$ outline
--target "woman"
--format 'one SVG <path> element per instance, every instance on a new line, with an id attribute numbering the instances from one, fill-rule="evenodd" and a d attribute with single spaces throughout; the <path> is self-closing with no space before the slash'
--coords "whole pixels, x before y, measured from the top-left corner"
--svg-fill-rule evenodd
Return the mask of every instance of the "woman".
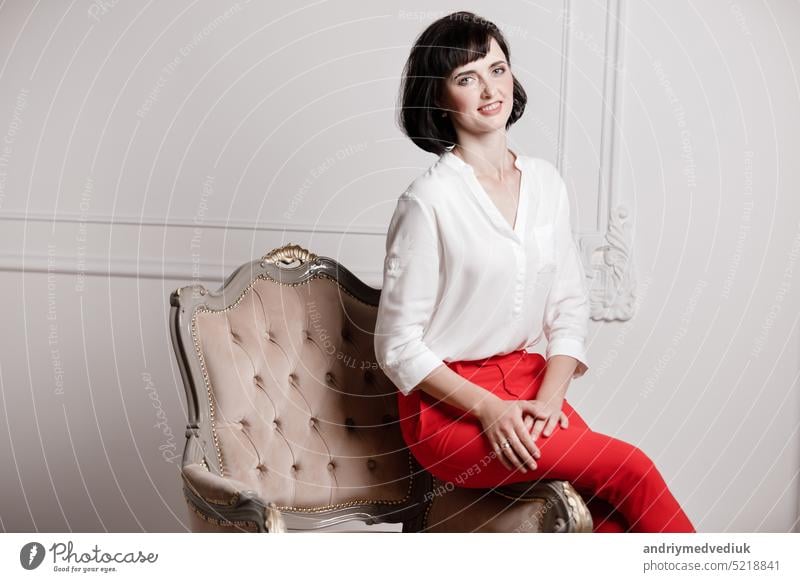
<path id="1" fill-rule="evenodd" d="M 383 284 L 376 325 L 375 348 L 378 363 L 397 387 L 402 435 L 420 465 L 442 480 L 479 488 L 542 479 L 568 479 L 587 501 L 597 532 L 695 532 L 693 527 L 652 462 L 638 447 L 591 430 L 564 397 L 571 379 L 581 377 L 588 369 L 585 347 L 590 311 L 583 268 L 571 232 L 566 186 L 555 167 L 545 160 L 522 156 L 507 148 L 507 129 L 523 115 L 527 95 L 511 72 L 508 44 L 495 25 L 468 12 L 457 12 L 432 23 L 418 38 L 405 66 L 400 125 L 416 145 L 440 158 L 399 197 L 387 237 Z M 545 334 L 547 341 L 546 357 L 529 351 Z"/>

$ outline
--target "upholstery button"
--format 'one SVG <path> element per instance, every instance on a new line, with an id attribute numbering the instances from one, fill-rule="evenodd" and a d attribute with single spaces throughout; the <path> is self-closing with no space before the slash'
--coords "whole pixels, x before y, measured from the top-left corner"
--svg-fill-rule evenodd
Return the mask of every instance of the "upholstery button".
<path id="1" fill-rule="evenodd" d="M 280 428 L 280 421 L 277 419 L 276 418 L 273 422 L 273 427 L 277 429 L 278 428 Z"/>
<path id="2" fill-rule="evenodd" d="M 294 463 L 291 467 L 291 470 L 295 472 L 298 470 L 298 466 L 295 464 Z"/>
<path id="3" fill-rule="evenodd" d="M 373 459 L 369 459 L 367 462 L 367 464 L 368 468 L 372 470 L 373 469 L 376 467 L 376 461 Z"/>
<path id="4" fill-rule="evenodd" d="M 355 422 L 353 418 L 349 417 L 348 416 L 345 420 L 345 424 L 347 428 L 352 430 L 355 426 Z"/>
<path id="5" fill-rule="evenodd" d="M 385 414 L 382 418 L 382 423 L 385 424 L 389 424 L 393 422 L 394 421 L 394 417 L 393 416 L 389 414 Z"/>
<path id="6" fill-rule="evenodd" d="M 240 338 L 239 334 L 233 331 L 231 331 L 231 335 L 233 339 L 233 340 L 238 342 L 240 339 Z"/>
<path id="7" fill-rule="evenodd" d="M 333 462 L 329 462 L 327 465 L 327 468 L 330 470 L 334 470 L 335 468 L 335 464 Z"/>
<path id="8" fill-rule="evenodd" d="M 256 466 L 256 468 L 260 473 L 266 472 L 266 467 L 262 464 L 260 464 Z"/>
<path id="9" fill-rule="evenodd" d="M 326 383 L 332 384 L 334 381 L 334 377 L 332 373 L 328 372 L 325 375 L 325 379 Z"/>
<path id="10" fill-rule="evenodd" d="M 317 419 L 316 418 L 312 416 L 309 420 L 309 425 L 312 427 L 316 425 L 317 421 Z"/>
<path id="11" fill-rule="evenodd" d="M 254 376 L 254 381 L 255 383 L 260 385 L 262 382 L 262 377 L 258 374 Z"/>
<path id="12" fill-rule="evenodd" d="M 349 330 L 347 328 L 343 328 L 341 332 L 341 336 L 344 340 L 349 341 L 350 341 L 351 337 Z"/>
<path id="13" fill-rule="evenodd" d="M 374 379 L 373 373 L 369 370 L 366 370 L 364 374 L 364 381 L 367 383 L 373 383 Z"/>

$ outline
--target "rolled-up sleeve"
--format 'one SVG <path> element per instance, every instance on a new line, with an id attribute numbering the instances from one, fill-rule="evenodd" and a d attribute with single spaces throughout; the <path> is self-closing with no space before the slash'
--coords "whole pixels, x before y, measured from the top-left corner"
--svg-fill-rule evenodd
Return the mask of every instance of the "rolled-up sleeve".
<path id="1" fill-rule="evenodd" d="M 584 269 L 576 243 L 571 231 L 569 201 L 563 180 L 559 178 L 556 183 L 559 184 L 558 206 L 554 231 L 555 238 L 557 265 L 553 283 L 547 298 L 544 314 L 543 329 L 548 342 L 546 350 L 546 360 L 555 355 L 567 355 L 579 360 L 572 379 L 582 376 L 589 369 L 586 349 L 590 311 L 590 303 Z"/>
<path id="2" fill-rule="evenodd" d="M 389 226 L 386 241 L 386 253 L 383 270 L 383 282 L 376 322 L 374 345 L 377 362 L 388 377 L 402 393 L 407 395 L 434 369 L 443 364 L 443 360 L 432 351 L 423 340 L 425 325 L 429 321 L 435 307 L 439 282 L 439 257 L 437 232 L 431 209 L 408 191 L 398 198 L 397 205 Z"/>

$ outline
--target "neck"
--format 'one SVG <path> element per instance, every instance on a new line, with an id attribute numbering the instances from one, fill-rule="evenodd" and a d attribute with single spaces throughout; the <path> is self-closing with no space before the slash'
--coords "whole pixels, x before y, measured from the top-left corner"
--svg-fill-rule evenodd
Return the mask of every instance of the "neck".
<path id="1" fill-rule="evenodd" d="M 508 151 L 505 132 L 494 132 L 479 137 L 469 136 L 459 137 L 459 141 L 452 151 L 464 161 L 471 166 L 477 175 L 489 176 L 501 182 L 507 174 L 513 172 L 514 164 L 514 155 Z"/>

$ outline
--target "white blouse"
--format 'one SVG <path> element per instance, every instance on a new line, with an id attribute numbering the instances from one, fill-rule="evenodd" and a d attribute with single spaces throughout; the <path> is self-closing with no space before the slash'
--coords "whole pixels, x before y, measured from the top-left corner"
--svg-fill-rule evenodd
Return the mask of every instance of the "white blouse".
<path id="1" fill-rule="evenodd" d="M 374 339 L 376 360 L 388 377 L 404 395 L 409 393 L 432 371 L 445 362 L 479 359 L 523 349 L 530 352 L 543 335 L 547 338 L 546 359 L 561 353 L 579 360 L 573 378 L 581 377 L 588 369 L 585 344 L 588 331 L 589 301 L 583 266 L 571 231 L 569 202 L 564 182 L 555 166 L 543 159 L 515 155 L 515 166 L 521 170 L 520 200 L 513 229 L 476 178 L 473 167 L 448 150 L 423 174 L 414 180 L 399 198 L 387 232 L 383 278 Z"/>

